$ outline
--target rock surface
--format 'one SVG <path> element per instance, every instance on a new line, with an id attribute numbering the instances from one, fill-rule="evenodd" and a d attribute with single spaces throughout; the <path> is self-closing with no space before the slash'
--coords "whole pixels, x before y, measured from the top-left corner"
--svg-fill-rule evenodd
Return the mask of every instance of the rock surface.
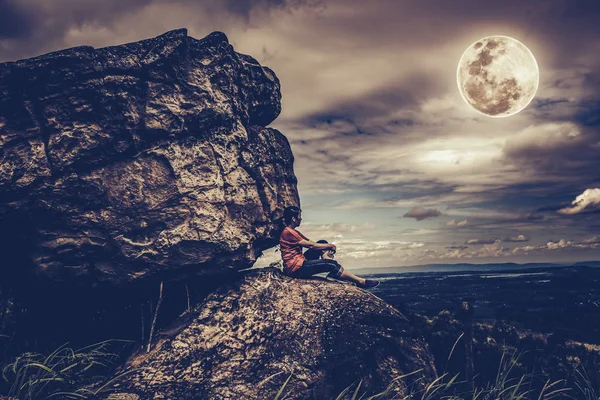
<path id="1" fill-rule="evenodd" d="M 215 32 L 200 41 L 188 36 L 185 28 L 139 42 L 98 49 L 87 46 L 72 48 L 29 59 L 0 64 L 0 246 L 8 269 L 28 259 L 36 272 L 54 281 L 93 284 L 100 282 L 119 284 L 191 270 L 208 274 L 249 267 L 263 250 L 276 244 L 283 207 L 299 203 L 291 150 L 287 139 L 275 129 L 265 127 L 280 114 L 280 84 L 274 73 L 251 57 L 235 52 L 223 33 Z"/>
<path id="2" fill-rule="evenodd" d="M 401 313 L 377 297 L 350 284 L 319 279 L 303 280 L 289 278 L 272 268 L 250 271 L 240 280 L 215 292 L 191 312 L 183 315 L 172 327 L 162 332 L 150 353 L 141 352 L 131 358 L 121 372 L 126 372 L 102 399 L 114 399 L 125 395 L 141 399 L 272 399 L 290 375 L 285 391 L 293 399 L 333 399 L 346 388 L 362 379 L 361 393 L 377 394 L 387 388 L 394 378 L 422 369 L 419 373 L 397 380 L 391 393 L 402 397 L 412 390 L 419 390 L 436 378 L 433 360 L 422 338 Z"/>

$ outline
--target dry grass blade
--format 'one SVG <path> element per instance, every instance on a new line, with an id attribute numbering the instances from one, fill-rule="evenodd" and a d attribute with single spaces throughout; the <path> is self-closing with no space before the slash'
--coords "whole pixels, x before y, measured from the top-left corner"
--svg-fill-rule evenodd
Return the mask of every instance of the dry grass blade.
<path id="1" fill-rule="evenodd" d="M 358 395 L 358 393 L 362 383 L 362 379 L 358 384 L 357 387 L 354 392 L 351 400 L 356 400 L 356 399 Z"/>
<path id="2" fill-rule="evenodd" d="M 255 386 L 259 387 L 263 385 L 275 377 L 283 373 L 284 373 L 284 371 L 280 371 L 280 372 L 275 373 L 264 379 Z"/>
<path id="3" fill-rule="evenodd" d="M 120 342 L 132 343 L 133 341 L 129 340 L 113 339 L 108 339 L 97 343 L 80 348 L 76 350 L 75 351 L 76 354 L 80 354 L 85 352 L 89 349 L 91 351 L 99 351 L 99 349 L 104 349 L 110 344 Z"/>
<path id="4" fill-rule="evenodd" d="M 397 381 L 404 378 L 418 373 L 424 370 L 421 368 L 419 369 L 414 371 L 406 374 L 404 374 L 393 379 L 384 391 L 373 395 L 365 399 L 366 400 L 373 400 L 382 399 L 389 394 L 394 387 Z"/>
<path id="5" fill-rule="evenodd" d="M 347 387 L 337 396 L 335 400 L 342 400 L 346 394 L 348 394 L 350 390 L 353 385 L 352 383 L 351 385 Z"/>
<path id="6" fill-rule="evenodd" d="M 600 399 L 600 396 L 596 394 L 596 391 L 592 384 L 587 372 L 583 366 L 581 366 L 581 371 L 578 367 L 576 370 L 578 377 L 576 375 L 576 380 L 575 384 L 584 396 L 585 400 L 596 400 Z M 585 387 L 580 386 L 580 380 L 583 380 Z"/>
<path id="7" fill-rule="evenodd" d="M 548 393 L 545 395 L 544 399 L 550 400 L 550 399 L 554 398 L 554 396 L 559 394 L 560 393 L 564 393 L 569 391 L 573 389 L 569 388 L 561 388 Z"/>
<path id="8" fill-rule="evenodd" d="M 424 368 L 420 368 L 420 369 L 414 371 L 400 376 L 393 379 L 392 382 L 394 382 L 396 381 L 404 378 L 418 373 L 424 370 L 422 369 Z"/>
<path id="9" fill-rule="evenodd" d="M 284 400 L 280 398 L 283 393 L 285 388 L 293 375 L 293 372 L 287 379 L 281 387 L 275 397 L 274 400 Z"/>
<path id="10" fill-rule="evenodd" d="M 556 393 L 562 392 L 566 390 L 565 389 L 561 389 L 555 390 L 546 394 L 545 392 L 553 387 L 563 381 L 564 380 L 559 380 L 549 384 L 550 380 L 548 379 L 545 383 L 538 397 L 538 400 L 548 399 L 552 398 L 547 396 L 552 396 Z M 571 389 L 566 389 L 569 390 Z"/>
<path id="11" fill-rule="evenodd" d="M 64 368 L 59 371 L 62 375 L 63 374 L 74 368 L 78 367 L 79 365 L 79 363 L 72 363 L 72 364 Z"/>
<path id="12" fill-rule="evenodd" d="M 455 382 L 459 375 L 458 373 L 453 377 L 452 377 L 448 383 L 446 385 L 446 389 L 447 389 Z"/>
<path id="13" fill-rule="evenodd" d="M 47 365 L 48 363 L 49 365 L 50 361 L 54 359 L 60 351 L 62 351 L 68 343 L 66 343 L 60 346 L 54 351 L 44 359 L 43 363 Z"/>
<path id="14" fill-rule="evenodd" d="M 450 360 L 456 346 L 459 340 L 464 336 L 464 331 L 456 340 L 451 350 L 447 359 L 448 362 Z"/>
<path id="15" fill-rule="evenodd" d="M 122 377 L 131 373 L 137 370 L 138 369 L 132 369 L 130 370 L 129 370 L 119 374 L 109 381 L 93 392 L 94 395 L 97 395 L 105 390 L 112 384 Z"/>
<path id="16" fill-rule="evenodd" d="M 151 348 L 154 332 L 155 330 L 158 317 L 159 311 L 163 301 L 163 282 L 161 282 L 160 285 L 159 292 L 159 296 L 154 315 L 149 335 L 148 343 L 147 348 L 147 353 L 151 352 Z"/>
<path id="17" fill-rule="evenodd" d="M 62 378 L 57 377 L 55 378 L 42 378 L 34 380 L 30 380 L 23 384 L 21 388 L 20 387 L 21 392 L 25 387 L 29 386 L 33 386 L 39 384 L 39 383 L 56 382 L 62 382 L 65 380 Z"/>
<path id="18" fill-rule="evenodd" d="M 477 387 L 474 391 L 472 398 L 472 400 L 477 400 L 481 394 L 485 393 L 484 392 L 484 391 L 482 388 L 481 391 L 477 392 Z"/>
<path id="19" fill-rule="evenodd" d="M 88 399 L 90 398 L 86 395 L 74 392 L 57 392 L 52 394 L 47 397 L 49 399 L 54 397 L 59 396 L 70 398 L 75 398 Z"/>
<path id="20" fill-rule="evenodd" d="M 444 373 L 444 374 L 437 378 L 428 385 L 427 386 L 421 398 L 423 400 L 428 400 L 433 398 L 432 396 L 445 386 L 444 384 L 440 384 L 439 382 L 443 380 L 447 373 Z"/>
<path id="21" fill-rule="evenodd" d="M 525 376 L 521 376 L 521 377 L 518 383 L 517 384 L 502 391 L 501 394 L 507 390 L 514 388 L 511 395 L 512 398 L 518 397 L 517 393 L 519 389 L 523 383 Z"/>

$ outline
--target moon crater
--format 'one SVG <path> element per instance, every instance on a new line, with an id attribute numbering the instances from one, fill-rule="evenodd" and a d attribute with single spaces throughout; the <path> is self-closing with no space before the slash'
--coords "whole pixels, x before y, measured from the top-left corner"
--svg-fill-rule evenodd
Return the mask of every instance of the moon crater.
<path id="1" fill-rule="evenodd" d="M 539 71 L 537 63 L 531 51 L 520 42 L 512 38 L 504 36 L 490 36 L 477 41 L 464 52 L 459 63 L 457 73 L 457 80 L 460 93 L 466 102 L 476 110 L 485 115 L 493 117 L 504 117 L 516 114 L 525 108 L 531 101 L 535 95 L 539 82 Z"/>

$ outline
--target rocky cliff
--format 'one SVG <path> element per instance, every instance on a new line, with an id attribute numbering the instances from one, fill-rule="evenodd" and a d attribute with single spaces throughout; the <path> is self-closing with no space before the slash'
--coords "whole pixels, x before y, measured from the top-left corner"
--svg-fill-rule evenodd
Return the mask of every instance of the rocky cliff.
<path id="1" fill-rule="evenodd" d="M 361 380 L 362 393 L 374 394 L 383 391 L 395 380 L 389 397 L 407 395 L 433 381 L 436 373 L 433 361 L 421 336 L 401 313 L 378 298 L 350 284 L 326 281 L 322 279 L 303 280 L 288 278 L 275 269 L 250 271 L 241 279 L 215 292 L 191 312 L 184 315 L 169 328 L 164 330 L 150 353 L 143 350 L 131 357 L 120 373 L 125 372 L 103 399 L 272 399 L 290 375 L 285 390 L 291 399 L 333 399 L 347 387 Z M 421 372 L 401 379 L 395 379 L 417 370 Z"/>
<path id="2" fill-rule="evenodd" d="M 86 46 L 72 48 L 29 59 L 0 64 L 0 245 L 4 263 L 3 276 L 23 273 L 28 267 L 49 280 L 95 285 L 100 282 L 119 284 L 192 271 L 207 274 L 250 267 L 261 251 L 275 245 L 283 207 L 299 203 L 289 142 L 279 131 L 265 127 L 280 114 L 280 84 L 274 73 L 251 57 L 235 52 L 223 33 L 216 32 L 199 41 L 188 36 L 184 28 L 144 41 L 99 49 Z"/>

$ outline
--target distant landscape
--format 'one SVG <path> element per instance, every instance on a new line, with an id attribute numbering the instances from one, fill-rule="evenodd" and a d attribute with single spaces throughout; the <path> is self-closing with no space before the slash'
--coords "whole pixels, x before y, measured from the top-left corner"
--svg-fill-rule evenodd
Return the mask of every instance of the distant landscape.
<path id="1" fill-rule="evenodd" d="M 489 323 L 499 320 L 509 322 L 517 328 L 546 333 L 559 333 L 567 339 L 600 344 L 600 267 L 600 262 L 595 261 L 567 266 L 556 264 L 482 264 L 431 265 L 418 267 L 388 269 L 387 273 L 378 272 L 370 275 L 381 280 L 382 284 L 373 290 L 374 294 L 402 310 L 406 310 L 431 317 L 443 310 L 454 312 L 465 299 L 473 306 L 473 321 Z"/>
<path id="2" fill-rule="evenodd" d="M 437 272 L 476 271 L 498 271 L 529 268 L 549 268 L 558 267 L 579 266 L 600 267 L 600 261 L 582 261 L 584 262 L 566 263 L 546 263 L 542 262 L 521 264 L 517 263 L 487 263 L 483 264 L 471 263 L 441 264 L 429 264 L 395 267 L 388 267 L 364 268 L 352 269 L 352 272 L 359 274 L 366 274 L 370 275 L 383 274 L 390 274 L 420 272 Z"/>
<path id="3" fill-rule="evenodd" d="M 364 270 L 358 272 L 382 281 L 372 293 L 398 308 L 416 325 L 421 327 L 424 336 L 435 358 L 437 370 L 456 374 L 467 374 L 467 365 L 472 365 L 476 374 L 474 381 L 478 387 L 497 387 L 499 375 L 511 376 L 513 384 L 523 377 L 528 383 L 528 398 L 553 398 L 541 396 L 547 382 L 556 382 L 560 398 L 597 399 L 600 386 L 600 270 L 600 261 L 588 261 L 569 265 L 554 263 L 504 264 L 436 264 L 419 266 Z M 458 392 L 468 393 L 469 389 L 458 384 Z M 464 301 L 471 306 L 470 312 L 464 313 Z M 510 368 L 502 365 L 506 357 L 510 358 Z M 467 348 L 471 348 L 472 356 L 467 355 Z"/>

